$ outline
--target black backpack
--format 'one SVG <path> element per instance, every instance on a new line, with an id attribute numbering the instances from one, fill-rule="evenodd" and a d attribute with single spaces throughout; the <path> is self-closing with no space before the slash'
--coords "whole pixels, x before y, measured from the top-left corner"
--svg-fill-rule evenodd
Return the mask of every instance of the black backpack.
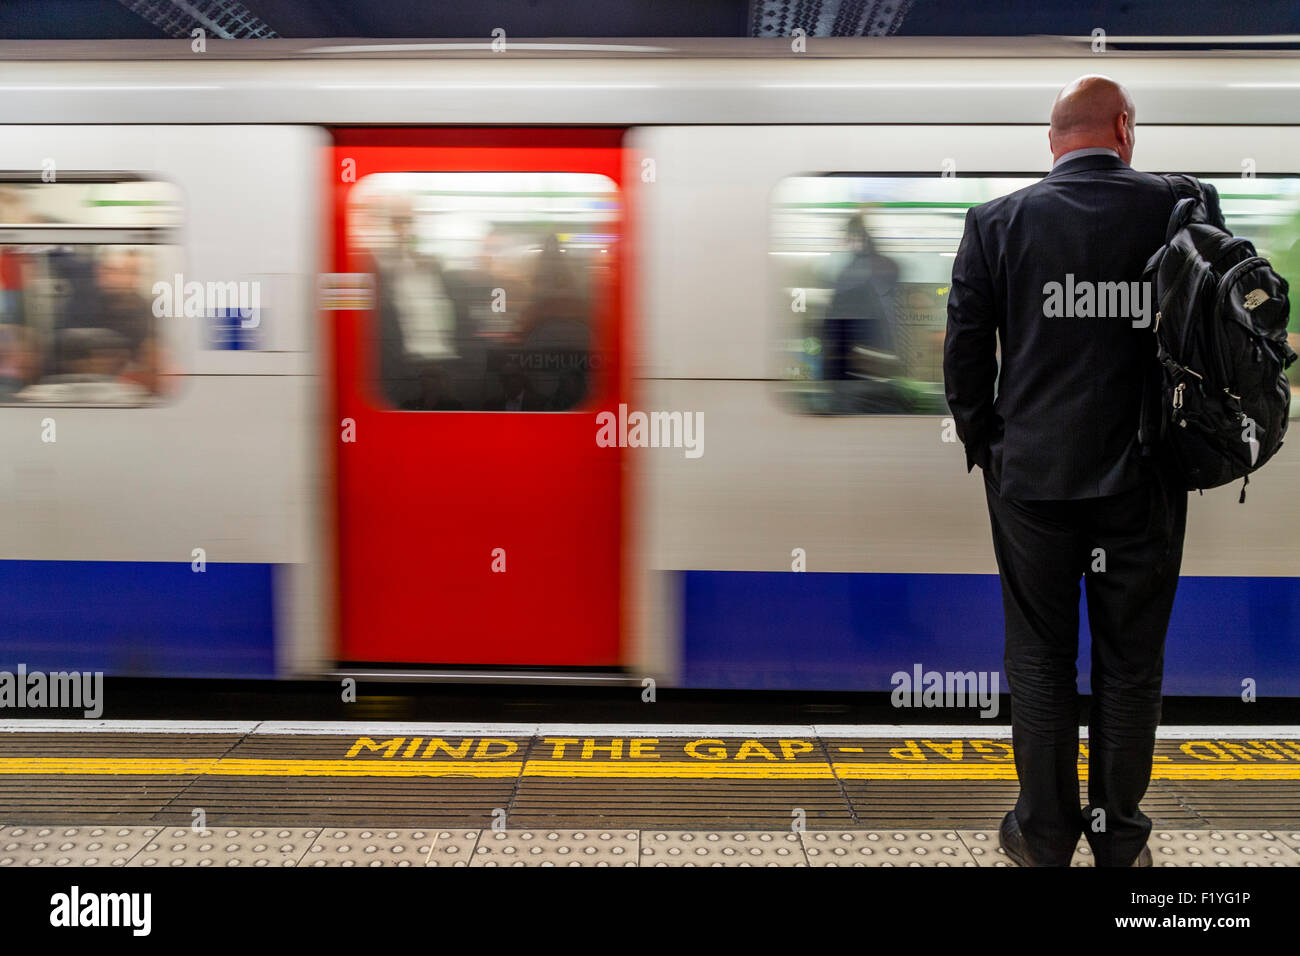
<path id="1" fill-rule="evenodd" d="M 1298 356 L 1287 343 L 1288 284 L 1248 240 L 1232 236 L 1224 224 L 1214 188 L 1187 176 L 1168 176 L 1178 198 L 1166 231 L 1166 245 L 1149 258 L 1142 280 L 1151 282 L 1156 312 L 1154 324 L 1159 384 L 1148 389 L 1140 437 L 1145 451 L 1163 450 L 1188 490 L 1214 488 L 1244 477 L 1240 501 L 1244 502 L 1247 476 L 1267 462 L 1280 449 L 1287 429 L 1291 395 L 1286 371 Z"/>

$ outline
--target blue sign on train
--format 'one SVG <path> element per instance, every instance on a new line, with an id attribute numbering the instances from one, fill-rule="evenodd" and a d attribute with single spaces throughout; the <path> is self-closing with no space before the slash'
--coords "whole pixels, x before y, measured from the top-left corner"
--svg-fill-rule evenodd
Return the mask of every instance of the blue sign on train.
<path id="1" fill-rule="evenodd" d="M 249 315 L 237 307 L 211 310 L 206 313 L 206 348 L 212 350 L 257 350 L 261 349 L 263 310 L 259 308 L 251 310 Z"/>

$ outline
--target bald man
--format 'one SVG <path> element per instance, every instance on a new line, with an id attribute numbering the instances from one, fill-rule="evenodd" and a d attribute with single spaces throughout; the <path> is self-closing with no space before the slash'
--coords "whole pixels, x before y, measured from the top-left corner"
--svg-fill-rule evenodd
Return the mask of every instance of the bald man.
<path id="1" fill-rule="evenodd" d="M 1161 246 L 1177 195 L 1168 179 L 1132 170 L 1136 107 L 1125 89 L 1105 76 L 1083 76 L 1062 89 L 1054 102 L 1048 136 L 1053 168 L 1041 182 L 969 210 L 953 270 L 944 358 L 946 397 L 971 468 L 982 467 L 1006 619 L 1004 663 L 1012 696 L 1013 742 L 1021 795 L 1001 826 L 1002 846 L 1018 865 L 1067 866 L 1082 833 L 1100 866 L 1150 865 L 1150 820 L 1138 807 L 1148 786 L 1160 708 L 1164 642 L 1179 574 L 1187 499 L 1161 462 L 1143 455 L 1138 422 L 1154 360 L 1153 305 L 1140 280 L 1146 261 Z M 1088 806 L 1079 806 L 1077 676 L 1079 579 L 1085 583 L 1092 647 Z"/>

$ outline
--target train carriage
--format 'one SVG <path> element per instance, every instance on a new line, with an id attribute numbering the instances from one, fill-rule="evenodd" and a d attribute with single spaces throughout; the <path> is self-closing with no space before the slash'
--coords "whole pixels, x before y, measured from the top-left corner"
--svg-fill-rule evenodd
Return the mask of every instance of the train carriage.
<path id="1" fill-rule="evenodd" d="M 429 680 L 604 682 L 709 688 L 883 691 L 897 671 L 999 671 L 1001 604 L 981 485 L 947 427 L 939 365 L 949 269 L 966 210 L 1047 172 L 1046 114 L 1055 91 L 1077 74 L 1104 71 L 1129 86 L 1138 106 L 1137 166 L 1196 174 L 1218 185 L 1231 229 L 1252 239 L 1283 271 L 1300 269 L 1300 58 L 1288 50 L 1158 49 L 1120 42 L 1096 55 L 1085 40 L 930 41 L 813 40 L 806 55 L 767 41 L 488 44 L 221 43 L 198 55 L 184 43 L 0 45 L 0 448 L 0 666 L 165 677 L 297 677 L 347 673 Z M 1295 453 L 1286 447 L 1253 482 L 1245 505 L 1231 487 L 1192 497 L 1181 585 L 1167 644 L 1166 692 L 1194 695 L 1300 694 L 1293 624 L 1300 612 Z M 849 355 L 853 375 L 833 378 L 825 317 L 849 256 L 845 230 L 864 227 L 878 281 L 880 338 Z M 702 422 L 696 447 L 598 441 L 600 415 L 642 411 Z M 259 302 L 160 306 L 155 285 L 255 283 Z"/>

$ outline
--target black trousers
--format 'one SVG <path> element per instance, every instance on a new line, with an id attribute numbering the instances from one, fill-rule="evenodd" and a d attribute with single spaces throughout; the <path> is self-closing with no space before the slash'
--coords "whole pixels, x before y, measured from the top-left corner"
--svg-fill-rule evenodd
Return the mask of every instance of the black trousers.
<path id="1" fill-rule="evenodd" d="M 1157 725 L 1160 719 L 1164 645 L 1181 563 L 1188 494 L 1168 479 L 1164 470 L 1150 465 L 1143 485 L 1120 495 L 1071 501 L 1004 500 L 986 477 L 986 490 L 1006 618 L 1004 664 L 1011 692 L 1014 755 L 1021 790 L 1014 810 L 1031 856 L 1038 865 L 1067 866 L 1082 832 L 1089 841 L 1098 866 L 1130 866 L 1148 839 L 1152 821 L 1138 808 L 1149 784 Z M 1079 808 L 1077 679 L 1079 579 L 1085 582 L 1092 645 L 1092 705 L 1088 728 L 1088 806 Z"/>

